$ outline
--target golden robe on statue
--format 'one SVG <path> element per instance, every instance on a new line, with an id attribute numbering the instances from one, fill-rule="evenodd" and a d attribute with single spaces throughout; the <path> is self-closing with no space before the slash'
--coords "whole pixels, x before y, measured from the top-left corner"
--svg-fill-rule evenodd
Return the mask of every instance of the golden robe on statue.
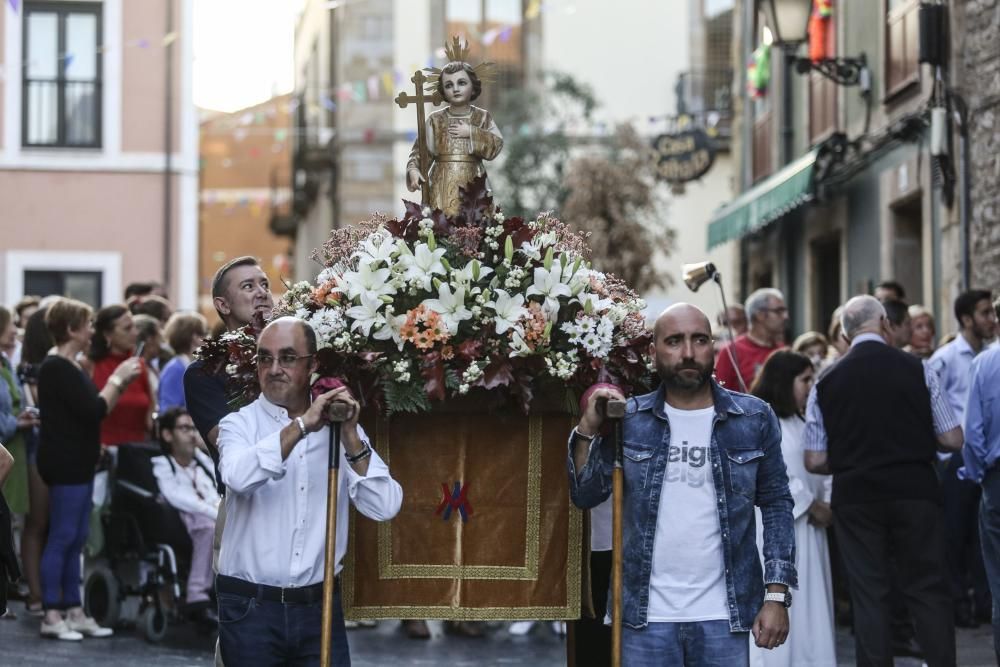
<path id="1" fill-rule="evenodd" d="M 448 108 L 432 112 L 426 120 L 426 140 L 431 159 L 428 177 L 430 192 L 429 207 L 444 211 L 446 215 L 455 215 L 459 209 L 459 188 L 463 187 L 473 179 L 484 174 L 483 160 L 493 160 L 500 152 L 503 146 L 503 138 L 489 111 L 475 106 L 470 106 L 470 113 L 463 115 L 456 115 Z M 447 130 L 452 121 L 469 121 L 470 137 L 453 138 Z M 415 140 L 407 165 L 407 171 L 419 168 L 419 147 Z"/>

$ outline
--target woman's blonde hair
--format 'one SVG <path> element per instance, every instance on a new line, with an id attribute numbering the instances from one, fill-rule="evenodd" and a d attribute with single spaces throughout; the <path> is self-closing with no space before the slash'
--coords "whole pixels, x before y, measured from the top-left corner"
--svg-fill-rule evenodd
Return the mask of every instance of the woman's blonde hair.
<path id="1" fill-rule="evenodd" d="M 70 332 L 78 329 L 89 321 L 93 316 L 93 309 L 86 303 L 71 298 L 61 297 L 48 306 L 45 316 L 45 323 L 56 345 L 62 344 L 69 340 Z"/>
<path id="2" fill-rule="evenodd" d="M 192 352 L 191 345 L 193 337 L 197 334 L 204 337 L 208 334 L 206 317 L 197 312 L 177 312 L 172 315 L 166 325 L 164 333 L 168 344 L 176 354 L 188 354 Z"/>

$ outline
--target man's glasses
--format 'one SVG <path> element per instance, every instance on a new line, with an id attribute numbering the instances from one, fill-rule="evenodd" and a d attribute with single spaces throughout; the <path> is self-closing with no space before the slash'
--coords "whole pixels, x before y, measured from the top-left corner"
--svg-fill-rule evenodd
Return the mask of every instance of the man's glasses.
<path id="1" fill-rule="evenodd" d="M 285 353 L 279 354 L 276 358 L 270 354 L 266 353 L 258 353 L 256 356 L 258 367 L 270 368 L 276 359 L 280 367 L 284 369 L 292 368 L 296 364 L 298 360 L 308 358 L 315 356 L 314 354 L 297 355 L 289 353 Z"/>

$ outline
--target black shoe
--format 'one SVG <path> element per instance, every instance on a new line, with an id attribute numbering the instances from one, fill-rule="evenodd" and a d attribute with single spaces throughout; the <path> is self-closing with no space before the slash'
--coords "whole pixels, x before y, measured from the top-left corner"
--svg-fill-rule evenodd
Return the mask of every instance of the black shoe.
<path id="1" fill-rule="evenodd" d="M 961 628 L 975 628 L 979 626 L 979 623 L 973 615 L 971 607 L 971 603 L 963 601 L 956 603 L 954 616 L 955 622 L 955 626 Z"/>
<path id="2" fill-rule="evenodd" d="M 910 637 L 906 639 L 894 639 L 892 643 L 892 648 L 893 656 L 923 658 L 924 654 L 914 637 Z"/>

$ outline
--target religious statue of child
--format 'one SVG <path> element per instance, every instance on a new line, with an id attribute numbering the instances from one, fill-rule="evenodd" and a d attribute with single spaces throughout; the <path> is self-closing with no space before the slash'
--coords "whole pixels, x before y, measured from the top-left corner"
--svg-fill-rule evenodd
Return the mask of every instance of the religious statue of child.
<path id="1" fill-rule="evenodd" d="M 485 63 L 475 68 L 465 61 L 469 50 L 456 38 L 446 49 L 449 61 L 440 71 L 432 70 L 428 80 L 448 106 L 429 115 L 426 120 L 424 132 L 428 157 L 426 180 L 429 182 L 430 200 L 424 204 L 443 211 L 447 215 L 455 215 L 459 209 L 459 189 L 475 178 L 486 174 L 482 161 L 495 159 L 503 147 L 503 137 L 488 110 L 470 104 L 481 95 L 483 75 L 493 63 Z M 410 192 L 416 191 L 426 179 L 420 167 L 419 135 L 411 151 L 407 165 L 406 183 Z"/>

